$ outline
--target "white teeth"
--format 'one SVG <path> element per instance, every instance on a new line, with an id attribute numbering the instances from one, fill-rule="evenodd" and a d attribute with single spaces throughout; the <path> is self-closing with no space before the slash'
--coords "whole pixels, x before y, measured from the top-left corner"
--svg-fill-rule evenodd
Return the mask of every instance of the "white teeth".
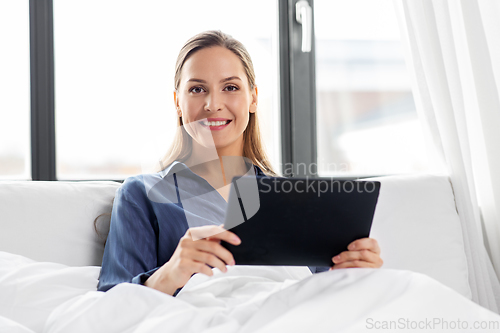
<path id="1" fill-rule="evenodd" d="M 218 126 L 225 125 L 227 121 L 213 121 L 211 122 L 205 121 L 202 123 L 206 126 Z"/>

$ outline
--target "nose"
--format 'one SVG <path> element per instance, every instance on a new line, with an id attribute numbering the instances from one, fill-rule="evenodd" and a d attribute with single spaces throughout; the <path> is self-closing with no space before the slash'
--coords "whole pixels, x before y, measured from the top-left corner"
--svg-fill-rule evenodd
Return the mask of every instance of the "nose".
<path id="1" fill-rule="evenodd" d="M 214 112 L 221 111 L 223 107 L 223 98 L 221 94 L 217 92 L 213 92 L 208 94 L 207 95 L 205 106 L 205 110 L 210 112 Z"/>

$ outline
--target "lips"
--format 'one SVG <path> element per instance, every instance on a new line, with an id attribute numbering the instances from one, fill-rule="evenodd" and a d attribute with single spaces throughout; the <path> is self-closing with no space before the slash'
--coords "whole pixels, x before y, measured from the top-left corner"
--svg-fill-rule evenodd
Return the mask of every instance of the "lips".
<path id="1" fill-rule="evenodd" d="M 201 121 L 202 126 L 209 128 L 212 130 L 220 130 L 228 126 L 232 121 L 231 119 L 223 118 L 208 118 Z"/>

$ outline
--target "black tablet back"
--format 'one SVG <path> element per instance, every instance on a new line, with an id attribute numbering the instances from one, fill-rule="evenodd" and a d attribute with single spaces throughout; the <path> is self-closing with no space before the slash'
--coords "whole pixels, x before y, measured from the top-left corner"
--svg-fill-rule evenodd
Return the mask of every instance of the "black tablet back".
<path id="1" fill-rule="evenodd" d="M 347 246 L 356 239 L 368 237 L 379 193 L 380 183 L 375 181 L 355 181 L 326 178 L 281 178 L 256 176 L 258 177 L 241 177 L 232 183 L 224 226 L 239 236 L 242 242 L 238 247 L 225 242 L 221 244 L 231 251 L 237 264 L 242 265 L 282 265 L 305 266 L 331 266 L 333 256 L 347 250 Z"/>

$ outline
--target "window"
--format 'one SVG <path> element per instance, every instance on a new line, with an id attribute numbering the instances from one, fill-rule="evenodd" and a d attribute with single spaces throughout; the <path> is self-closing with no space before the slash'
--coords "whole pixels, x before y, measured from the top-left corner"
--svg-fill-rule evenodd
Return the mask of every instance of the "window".
<path id="1" fill-rule="evenodd" d="M 0 53 L 0 140 L 0 178 L 30 179 L 41 180 L 123 179 L 129 176 L 150 171 L 171 145 L 176 123 L 173 96 L 174 66 L 178 51 L 188 38 L 201 31 L 215 29 L 231 34 L 247 47 L 253 59 L 259 91 L 259 119 L 265 145 L 274 168 L 285 176 L 343 176 L 352 177 L 426 171 L 430 169 L 405 65 L 396 17 L 391 0 L 257 0 L 250 2 L 207 1 L 123 0 L 34 0 L 27 2 L 6 0 L 0 4 L 0 28 L 9 52 Z M 311 37 L 310 52 L 301 42 Z M 29 96 L 34 98 L 31 102 L 31 120 L 29 110 Z M 307 33 L 308 22 L 312 22 L 312 29 Z"/>
<path id="2" fill-rule="evenodd" d="M 0 68 L 0 179 L 30 179 L 30 117 L 30 83 L 29 32 L 28 1 L 0 1 L 0 38 L 2 45 Z"/>
<path id="3" fill-rule="evenodd" d="M 278 99 L 277 2 L 266 0 L 252 1 L 251 6 L 241 6 L 241 2 L 229 2 L 225 0 L 207 1 L 173 1 L 153 0 L 149 1 L 97 0 L 78 1 L 56 0 L 54 4 L 55 98 L 57 179 L 96 179 L 100 178 L 117 179 L 149 171 L 151 166 L 165 154 L 173 138 L 176 126 L 176 117 L 173 99 L 173 88 L 174 66 L 179 51 L 185 41 L 201 31 L 219 29 L 240 40 L 248 49 L 254 63 L 259 91 L 259 113 L 264 142 L 274 165 L 279 165 L 280 150 Z"/>
<path id="4" fill-rule="evenodd" d="M 320 175 L 329 175 L 352 174 L 359 175 L 388 174 L 424 171 L 427 167 L 427 159 L 424 147 L 424 139 L 417 116 L 399 35 L 399 31 L 396 14 L 391 0 L 315 0 L 316 68 L 317 142 L 318 170 Z"/>

